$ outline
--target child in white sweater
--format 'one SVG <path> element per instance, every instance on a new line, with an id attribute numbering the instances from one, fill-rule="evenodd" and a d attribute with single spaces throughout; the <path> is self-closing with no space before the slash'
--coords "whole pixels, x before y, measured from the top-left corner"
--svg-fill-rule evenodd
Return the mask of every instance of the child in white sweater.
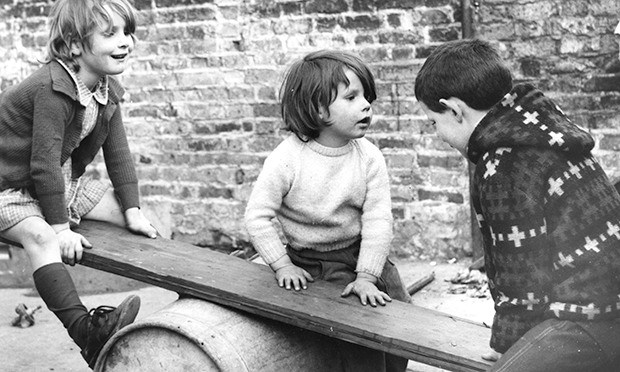
<path id="1" fill-rule="evenodd" d="M 403 285 L 396 267 L 387 258 L 392 237 L 392 222 L 390 188 L 386 164 L 381 151 L 364 137 L 372 118 L 371 104 L 376 98 L 374 78 L 370 70 L 359 58 L 345 52 L 324 50 L 312 53 L 290 66 L 280 91 L 282 114 L 286 129 L 292 132 L 267 158 L 248 202 L 245 217 L 246 226 L 255 249 L 273 270 L 280 287 L 299 290 L 317 278 L 344 285 L 342 296 L 357 295 L 363 305 L 384 305 L 393 299 L 409 302 L 410 298 Z M 345 370 L 405 371 L 407 360 L 370 350 L 361 353 L 357 350 L 342 353 L 355 356 L 343 361 Z M 274 217 L 279 221 L 287 242 L 285 247 L 274 224 Z"/>

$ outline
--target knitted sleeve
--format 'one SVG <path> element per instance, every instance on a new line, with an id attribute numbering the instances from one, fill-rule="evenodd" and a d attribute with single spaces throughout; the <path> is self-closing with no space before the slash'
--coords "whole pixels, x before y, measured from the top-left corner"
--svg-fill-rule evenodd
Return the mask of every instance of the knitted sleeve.
<path id="1" fill-rule="evenodd" d="M 131 155 L 122 119 L 120 106 L 114 104 L 115 108 L 106 108 L 113 113 L 109 123 L 109 133 L 102 147 L 107 171 L 114 188 L 116 194 L 124 211 L 130 208 L 139 207 L 139 199 L 138 182 L 134 162 Z"/>
<path id="2" fill-rule="evenodd" d="M 543 177 L 539 176 L 540 168 L 529 162 L 526 154 L 511 156 L 509 148 L 480 160 L 476 180 L 478 188 L 477 203 L 474 203 L 485 240 L 485 255 L 488 265 L 489 284 L 495 304 L 496 315 L 494 320 L 491 345 L 497 352 L 504 352 L 534 325 L 541 321 L 548 303 L 553 272 L 552 251 L 547 233 L 547 222 L 545 218 L 545 196 L 548 189 Z M 501 164 L 501 172 L 497 170 Z"/>
<path id="3" fill-rule="evenodd" d="M 68 218 L 66 214 L 64 180 L 61 165 L 61 157 L 66 123 L 71 114 L 71 109 L 66 100 L 59 94 L 53 92 L 49 84 L 42 84 L 40 88 L 36 93 L 34 100 L 32 135 L 32 148 L 30 156 L 30 169 L 37 197 L 46 220 L 50 224 L 58 224 L 66 222 Z"/>
<path id="4" fill-rule="evenodd" d="M 286 254 L 285 247 L 282 242 L 275 225 L 276 212 L 280 208 L 283 199 L 290 187 L 294 166 L 293 159 L 297 158 L 286 151 L 284 146 L 278 146 L 267 158 L 254 186 L 246 207 L 245 216 L 245 224 L 253 246 L 267 264 L 271 264 Z"/>
<path id="5" fill-rule="evenodd" d="M 368 273 L 376 276 L 380 276 L 390 249 L 390 245 L 392 238 L 392 223 L 391 200 L 389 178 L 384 157 L 378 148 L 367 142 L 367 162 L 366 182 L 367 188 L 362 213 L 362 237 L 359 257 L 356 271 Z"/>

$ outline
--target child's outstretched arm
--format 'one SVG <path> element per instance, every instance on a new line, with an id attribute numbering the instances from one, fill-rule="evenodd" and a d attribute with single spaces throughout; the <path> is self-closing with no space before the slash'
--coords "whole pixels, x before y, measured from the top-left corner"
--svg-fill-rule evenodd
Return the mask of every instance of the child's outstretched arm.
<path id="1" fill-rule="evenodd" d="M 124 212 L 126 223 L 127 229 L 132 232 L 144 235 L 150 238 L 157 238 L 157 232 L 150 222 L 143 214 L 140 208 L 134 207 L 128 209 Z"/>
<path id="2" fill-rule="evenodd" d="M 388 294 L 379 290 L 376 285 L 377 279 L 374 275 L 362 272 L 358 272 L 356 280 L 347 285 L 341 295 L 343 298 L 353 293 L 357 295 L 364 306 L 370 303 L 371 306 L 375 307 L 379 304 L 385 306 L 386 302 L 391 302 L 392 300 Z"/>
<path id="3" fill-rule="evenodd" d="M 277 281 L 280 287 L 284 287 L 288 290 L 294 288 L 297 292 L 301 289 L 307 289 L 307 283 L 314 281 L 313 277 L 305 270 L 293 264 L 288 255 L 284 255 L 280 259 L 269 265 L 275 273 Z"/>
<path id="4" fill-rule="evenodd" d="M 389 177 L 386 164 L 382 154 L 378 148 L 368 143 L 365 148 L 368 156 L 367 171 L 367 188 L 361 217 L 362 225 L 360 250 L 356 269 L 357 275 L 356 280 L 348 284 L 341 296 L 346 296 L 352 293 L 357 295 L 363 305 L 370 303 L 371 306 L 383 305 L 391 301 L 391 297 L 377 288 L 376 283 L 384 268 L 389 251 L 392 237 L 392 219 Z"/>

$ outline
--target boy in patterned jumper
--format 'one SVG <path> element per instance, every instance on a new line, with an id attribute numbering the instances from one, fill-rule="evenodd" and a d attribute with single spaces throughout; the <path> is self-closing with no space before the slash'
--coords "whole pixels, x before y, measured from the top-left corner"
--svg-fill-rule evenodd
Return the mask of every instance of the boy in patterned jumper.
<path id="1" fill-rule="evenodd" d="M 484 239 L 485 266 L 496 311 L 490 344 L 500 358 L 493 367 L 493 371 L 593 371 L 617 369 L 620 348 L 620 197 L 591 153 L 595 142 L 588 132 L 572 123 L 555 103 L 529 84 L 512 85 L 512 77 L 495 50 L 486 42 L 479 40 L 461 40 L 442 44 L 428 57 L 416 79 L 415 94 L 424 112 L 436 128 L 438 136 L 475 164 L 471 199 Z"/>

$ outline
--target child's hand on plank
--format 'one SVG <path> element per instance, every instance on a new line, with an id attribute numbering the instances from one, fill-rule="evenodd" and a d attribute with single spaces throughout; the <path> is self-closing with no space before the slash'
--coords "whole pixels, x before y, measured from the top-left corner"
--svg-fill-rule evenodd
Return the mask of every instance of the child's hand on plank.
<path id="1" fill-rule="evenodd" d="M 357 295 L 364 306 L 370 303 L 371 306 L 375 307 L 379 304 L 385 307 L 386 301 L 391 303 L 392 299 L 389 295 L 379 290 L 375 284 L 378 279 L 373 275 L 360 272 L 357 276 L 356 280 L 347 285 L 341 295 L 343 298 L 353 293 Z"/>
<path id="2" fill-rule="evenodd" d="M 314 281 L 313 277 L 305 270 L 293 264 L 287 254 L 285 255 L 273 263 L 269 265 L 275 272 L 277 282 L 280 287 L 285 287 L 288 291 L 293 287 L 297 292 L 301 289 L 307 289 L 307 283 Z"/>
<path id="3" fill-rule="evenodd" d="M 141 234 L 146 236 L 150 238 L 156 238 L 158 234 L 156 230 L 149 221 L 143 214 L 139 208 L 135 207 L 134 208 L 130 208 L 125 211 L 125 217 L 127 229 L 134 233 Z"/>

